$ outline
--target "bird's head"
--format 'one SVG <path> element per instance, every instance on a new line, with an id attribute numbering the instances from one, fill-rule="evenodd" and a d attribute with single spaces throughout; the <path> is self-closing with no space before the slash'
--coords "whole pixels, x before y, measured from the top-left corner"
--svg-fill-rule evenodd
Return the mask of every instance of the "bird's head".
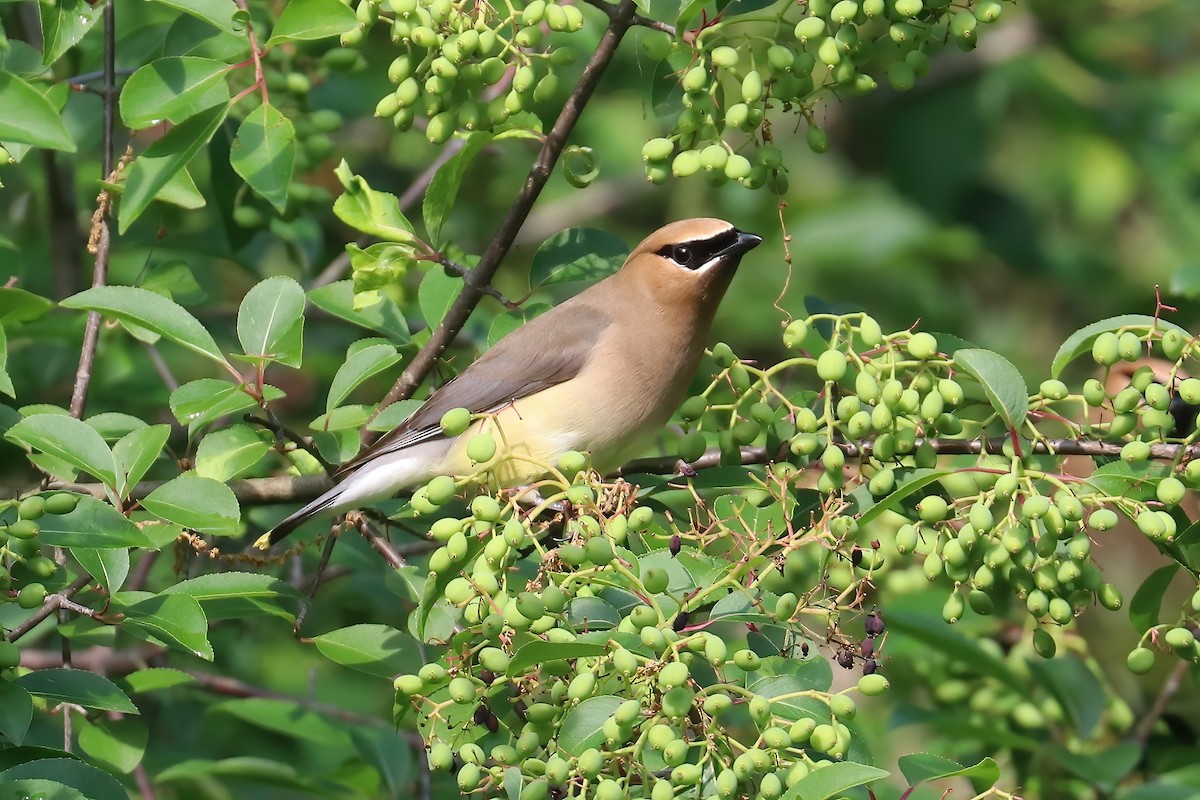
<path id="1" fill-rule="evenodd" d="M 761 243 L 761 237 L 741 231 L 728 222 L 713 218 L 693 218 L 668 224 L 654 232 L 635 247 L 621 271 L 647 285 L 655 295 L 672 303 L 688 300 L 718 302 L 743 255 Z"/>

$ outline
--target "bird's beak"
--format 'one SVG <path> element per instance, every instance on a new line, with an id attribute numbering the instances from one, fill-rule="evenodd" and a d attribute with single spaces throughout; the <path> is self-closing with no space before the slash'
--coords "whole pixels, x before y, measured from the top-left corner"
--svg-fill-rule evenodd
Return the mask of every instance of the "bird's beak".
<path id="1" fill-rule="evenodd" d="M 732 257 L 737 257 L 742 255 L 756 247 L 763 241 L 761 236 L 745 232 L 737 231 L 737 237 L 730 245 L 725 248 L 718 254 L 718 258 L 725 259 Z"/>

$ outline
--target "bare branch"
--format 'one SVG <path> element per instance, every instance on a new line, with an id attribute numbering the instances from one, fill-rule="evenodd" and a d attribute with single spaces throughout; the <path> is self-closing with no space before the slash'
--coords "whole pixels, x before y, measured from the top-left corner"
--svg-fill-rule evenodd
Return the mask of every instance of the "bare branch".
<path id="1" fill-rule="evenodd" d="M 368 542 L 387 562 L 392 569 L 398 569 L 408 564 L 385 537 L 375 529 L 365 517 L 361 517 L 357 523 L 357 528 L 361 534 Z"/>

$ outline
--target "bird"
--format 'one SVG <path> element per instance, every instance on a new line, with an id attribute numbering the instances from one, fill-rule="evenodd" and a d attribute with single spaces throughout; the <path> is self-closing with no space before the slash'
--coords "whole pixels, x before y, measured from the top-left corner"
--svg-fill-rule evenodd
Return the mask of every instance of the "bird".
<path id="1" fill-rule="evenodd" d="M 639 243 L 617 271 L 506 335 L 472 364 L 433 393 L 409 417 L 336 470 L 333 487 L 279 523 L 254 544 L 266 550 L 314 516 L 357 509 L 427 483 L 436 475 L 467 475 L 480 468 L 467 456 L 467 441 L 484 431 L 493 432 L 501 450 L 491 471 L 502 486 L 520 487 L 537 479 L 567 451 L 588 453 L 593 468 L 603 473 L 621 465 L 664 425 L 683 400 L 703 354 L 715 313 L 743 256 L 763 240 L 716 218 L 692 218 L 666 224 Z M 449 437 L 441 427 L 442 416 L 458 407 L 477 415 L 464 433 Z"/>

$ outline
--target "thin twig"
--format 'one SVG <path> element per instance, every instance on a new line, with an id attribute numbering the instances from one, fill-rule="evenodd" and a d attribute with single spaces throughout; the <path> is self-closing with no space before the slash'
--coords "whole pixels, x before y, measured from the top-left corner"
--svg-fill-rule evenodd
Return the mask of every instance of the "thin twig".
<path id="1" fill-rule="evenodd" d="M 635 14 L 632 19 L 632 24 L 653 29 L 667 34 L 674 38 L 676 31 L 676 27 L 668 23 L 648 18 L 641 15 Z M 619 13 L 619 6 L 606 0 L 582 0 L 588 4 L 602 11 L 612 19 Z M 685 32 L 685 41 L 693 41 L 691 32 Z"/>
<path id="2" fill-rule="evenodd" d="M 356 713 L 337 706 L 252 685 L 230 677 L 195 671 L 187 670 L 188 674 L 204 689 L 219 695 L 242 698 L 260 698 L 280 700 L 294 703 L 302 708 L 350 723 L 379 728 L 392 728 L 391 724 L 383 720 Z M 417 732 L 398 732 L 408 743 L 415 747 L 423 747 L 423 742 Z"/>
<path id="3" fill-rule="evenodd" d="M 358 521 L 356 526 L 360 533 L 368 542 L 387 562 L 392 569 L 399 569 L 407 564 L 404 558 L 398 553 L 396 549 L 382 534 L 377 531 L 365 517 L 361 517 Z"/>
<path id="4" fill-rule="evenodd" d="M 324 475 L 305 475 L 235 480 L 227 483 L 243 507 L 287 503 L 311 500 L 332 486 L 330 479 Z M 1057 439 L 1033 442 L 1028 449 L 1029 453 L 1066 456 L 1119 457 L 1121 444 L 1092 440 Z M 984 453 L 1002 453 L 1008 437 L 994 437 L 987 439 L 916 439 L 915 446 L 927 444 L 939 455 L 978 455 Z M 634 460 L 608 474 L 611 477 L 648 474 L 678 475 L 679 458 L 673 455 Z M 1200 444 L 1159 444 L 1151 444 L 1151 458 L 1164 461 L 1189 460 L 1200 457 Z M 781 459 L 781 454 L 759 446 L 740 447 L 742 466 L 768 464 Z M 102 484 L 51 481 L 48 489 L 70 491 L 88 495 L 102 500 L 107 497 Z M 694 470 L 709 469 L 721 465 L 720 449 L 713 448 L 687 466 Z M 850 458 L 870 457 L 873 443 L 868 441 L 861 444 L 834 442 Z M 129 495 L 130 500 L 140 500 L 162 485 L 166 481 L 141 481 L 132 488 Z M 13 487 L 0 487 L 0 497 L 18 496 L 20 489 Z"/>
<path id="5" fill-rule="evenodd" d="M 311 585 L 307 593 L 307 599 L 298 612 L 293 627 L 293 631 L 298 634 L 305 620 L 313 599 L 322 583 L 324 574 L 329 562 L 334 548 L 338 539 L 337 535 L 330 535 L 327 540 L 315 573 L 311 580 Z"/>
<path id="6" fill-rule="evenodd" d="M 1172 670 L 1163 684 L 1151 707 L 1135 729 L 1133 740 L 1144 749 L 1155 725 L 1165 711 L 1170 701 L 1179 690 L 1192 664 L 1190 661 L 1181 659 Z"/>
<path id="7" fill-rule="evenodd" d="M 167 389 L 172 393 L 178 389 L 180 385 L 178 381 L 173 374 L 169 366 L 155 345 L 149 343 L 143 342 L 143 346 L 150 360 L 153 367 Z"/>
<path id="8" fill-rule="evenodd" d="M 426 344 L 405 369 L 379 406 L 381 410 L 398 401 L 411 397 L 464 324 L 486 291 L 562 153 L 568 138 L 624 35 L 632 24 L 636 13 L 635 0 L 622 0 L 610 16 L 610 22 L 575 88 L 567 100 L 545 140 L 521 190 L 485 250 L 478 264 L 464 280 L 462 290 Z"/>

